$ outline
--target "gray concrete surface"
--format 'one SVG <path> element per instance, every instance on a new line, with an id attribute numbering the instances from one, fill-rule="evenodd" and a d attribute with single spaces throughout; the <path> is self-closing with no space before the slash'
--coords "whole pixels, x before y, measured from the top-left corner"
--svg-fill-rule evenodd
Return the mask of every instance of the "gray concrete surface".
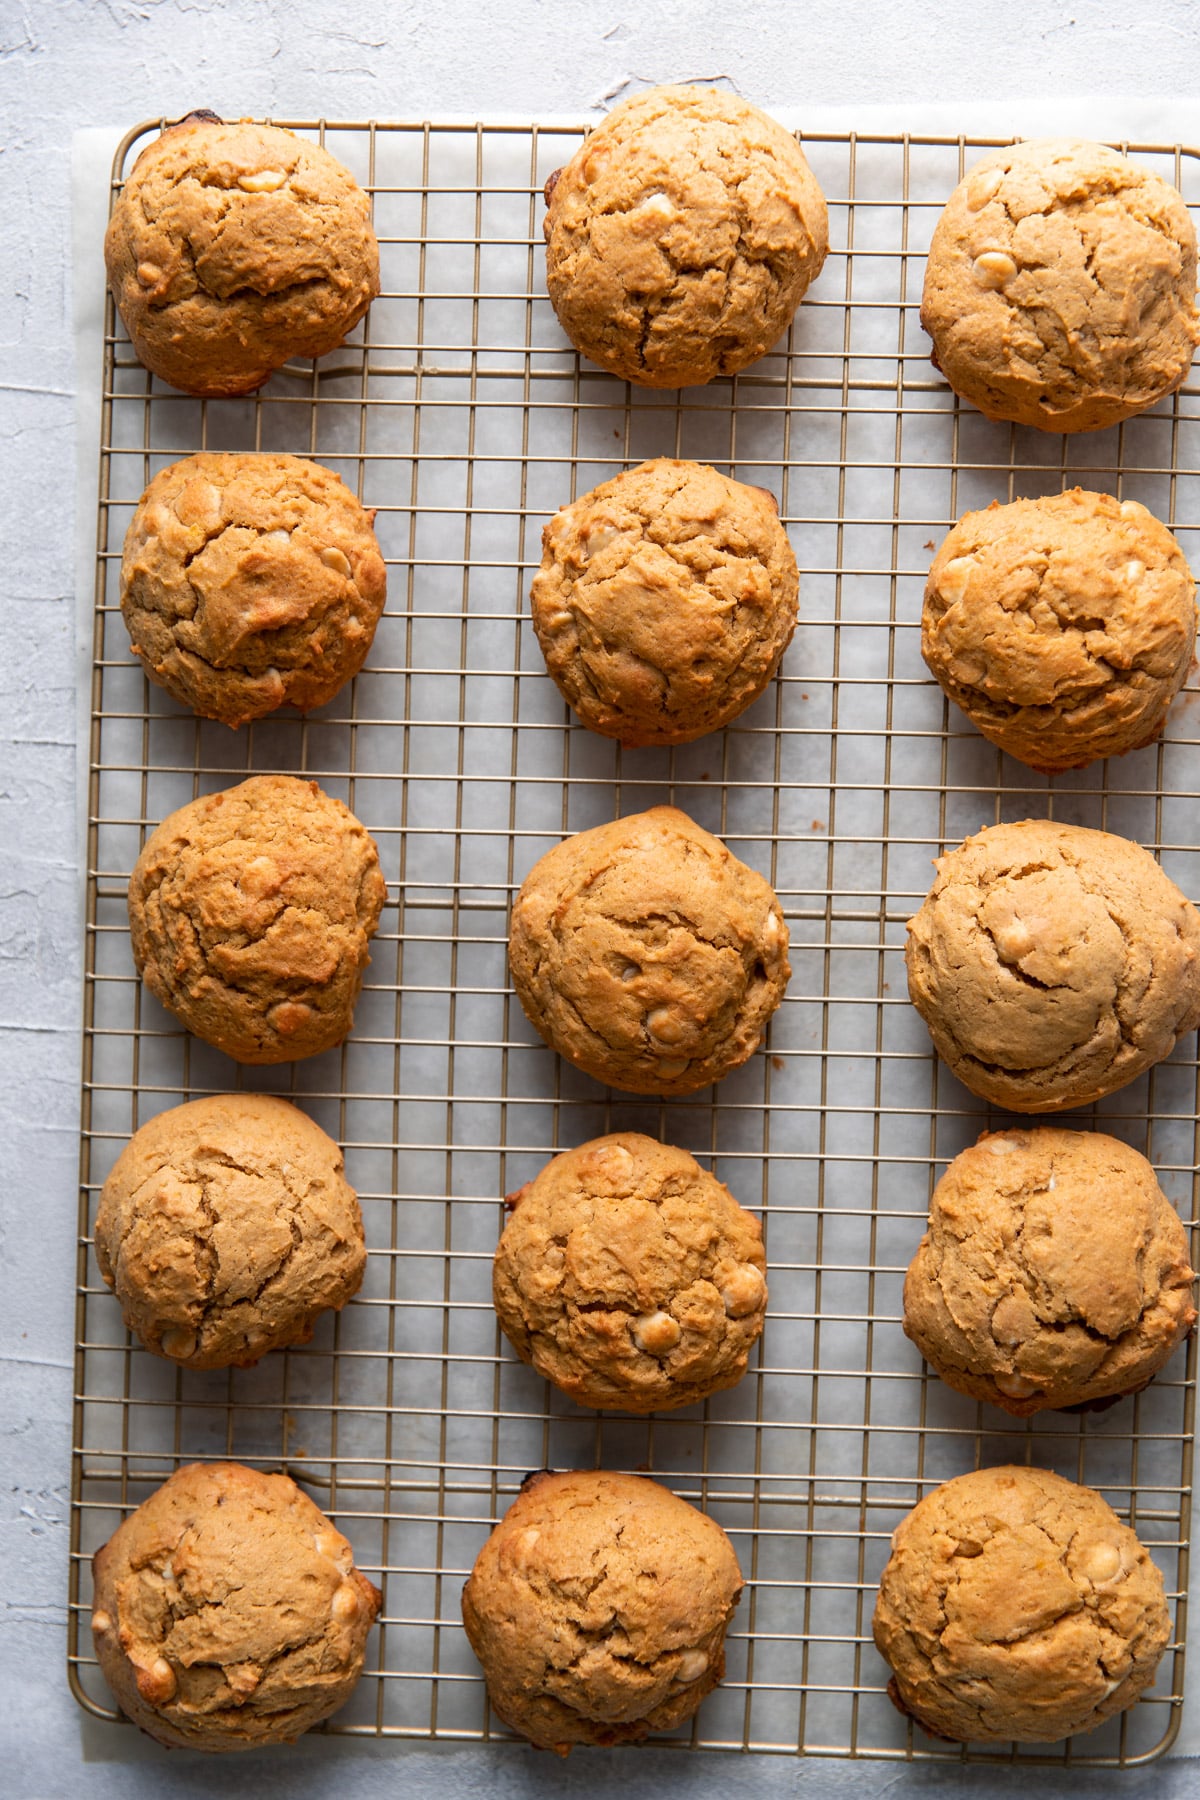
<path id="1" fill-rule="evenodd" d="M 6 228 L 0 299 L 0 484 L 6 523 L 0 560 L 0 1370 L 0 1793 L 22 1800 L 76 1796 L 208 1795 L 222 1788 L 307 1797 L 334 1785 L 362 1795 L 444 1789 L 452 1795 L 627 1792 L 648 1796 L 679 1785 L 693 1795 L 1013 1793 L 1029 1776 L 731 1758 L 593 1754 L 561 1768 L 522 1752 L 434 1752 L 317 1741 L 219 1766 L 85 1723 L 68 1695 L 63 1668 L 71 1392 L 80 963 L 72 498 L 77 386 L 95 375 L 72 366 L 69 154 L 74 131 L 207 105 L 226 112 L 396 117 L 588 111 L 634 82 L 726 76 L 749 97 L 775 107 L 951 104 L 971 131 L 981 108 L 1032 97 L 1103 95 L 1144 102 L 1200 100 L 1200 10 L 1191 1 L 997 0 L 759 1 L 742 9 L 708 0 L 589 0 L 223 0 L 0 0 L 0 180 Z M 1046 1793 L 1176 1796 L 1200 1793 L 1198 1765 L 1180 1762 L 1122 1776 L 1056 1775 Z M 1096 136 L 1115 131 L 1116 104 L 1097 109 Z"/>

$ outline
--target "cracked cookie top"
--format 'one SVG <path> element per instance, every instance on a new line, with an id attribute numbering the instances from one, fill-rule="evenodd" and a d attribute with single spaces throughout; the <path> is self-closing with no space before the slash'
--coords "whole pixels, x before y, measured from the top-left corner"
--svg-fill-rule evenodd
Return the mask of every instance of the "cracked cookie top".
<path id="1" fill-rule="evenodd" d="M 1073 139 L 1040 139 L 1005 147 L 983 158 L 954 190 L 932 235 L 920 317 L 934 344 L 933 358 L 954 390 L 989 417 L 1064 433 L 1104 428 L 1144 410 L 1175 390 L 1187 375 L 1200 331 L 1196 308 L 1197 238 L 1182 196 L 1158 176 L 1104 145 Z"/>
<path id="2" fill-rule="evenodd" d="M 509 964 L 516 992 L 530 1021 L 555 1050 L 596 1079 L 626 1091 L 669 1095 L 691 1093 L 739 1067 L 756 1049 L 789 979 L 788 933 L 777 898 L 767 882 L 677 808 L 660 806 L 575 835 L 553 848 L 529 872 L 512 908 Z"/>
<path id="3" fill-rule="evenodd" d="M 988 739 L 1033 768 L 1050 774 L 1144 746 L 1160 734 L 1170 705 L 1192 666 L 1197 626 L 1194 580 L 1174 535 L 1141 504 L 1075 488 L 1064 494 L 1017 501 L 964 515 L 942 543 L 929 573 L 922 619 L 921 651 L 936 680 Z"/>
<path id="4" fill-rule="evenodd" d="M 94 1557 L 93 1637 L 100 1666 L 122 1709 L 141 1728 L 164 1745 L 228 1752 L 291 1740 L 328 1717 L 348 1699 L 364 1667 L 364 1645 L 382 1598 L 371 1582 L 354 1567 L 351 1545 L 291 1479 L 232 1462 L 183 1465 L 123 1523 Z"/>
<path id="5" fill-rule="evenodd" d="M 772 495 L 699 464 L 662 457 L 626 471 L 559 511 L 543 530 L 543 560 L 531 590 L 532 620 L 549 672 L 576 713 L 590 728 L 631 746 L 682 744 L 725 726 L 749 706 L 771 680 L 796 625 L 798 586 L 797 564 Z"/>
<path id="6" fill-rule="evenodd" d="M 1042 819 L 988 827 L 936 861 L 937 877 L 919 912 L 909 921 L 906 954 L 909 995 L 928 1027 L 937 1052 L 970 1091 L 998 1105 L 1033 1114 L 1088 1104 L 1128 1083 L 1170 1053 L 1179 1037 L 1200 1023 L 1200 915 L 1143 847 L 1113 834 Z"/>
<path id="7" fill-rule="evenodd" d="M 311 782 L 287 776 L 256 776 L 233 788 L 199 798 L 172 814 L 151 834 L 132 872 L 128 900 L 134 962 L 147 987 L 189 1030 L 244 1064 L 272 1064 L 316 1054 L 342 1041 L 350 1027 L 386 889 L 373 840 L 349 809 Z"/>
<path id="8" fill-rule="evenodd" d="M 576 348 L 599 366 L 638 385 L 661 389 L 698 384 L 739 371 L 765 354 L 786 330 L 805 292 L 820 270 L 829 246 L 824 196 L 793 136 L 762 112 L 730 93 L 667 85 L 641 93 L 617 105 L 546 185 L 547 286 L 560 323 Z"/>
<path id="9" fill-rule="evenodd" d="M 669 1490 L 648 1479 L 605 1471 L 539 1472 L 527 1477 L 518 1496 L 482 1548 L 462 1595 L 464 1625 L 485 1675 L 492 1705 L 502 1721 L 540 1747 L 566 1755 L 573 1745 L 634 1743 L 653 1731 L 669 1731 L 691 1715 L 724 1675 L 724 1635 L 744 1585 L 733 1549 L 720 1525 Z"/>
<path id="10" fill-rule="evenodd" d="M 138 158 L 116 203 L 105 237 L 105 261 L 113 297 L 141 363 L 172 386 L 201 396 L 230 396 L 251 392 L 291 357 L 319 357 L 339 345 L 380 290 L 379 253 L 366 196 L 347 170 L 323 148 L 282 128 L 240 122 L 229 124 L 200 111 L 167 128 Z"/>
<path id="11" fill-rule="evenodd" d="M 99 1271 L 120 1302 L 125 1322 L 149 1350 L 187 1367 L 201 1369 L 250 1365 L 272 1349 L 309 1340 L 320 1312 L 341 1306 L 359 1289 L 367 1261 L 360 1210 L 337 1145 L 298 1108 L 279 1098 L 247 1093 L 207 1097 L 161 1112 L 140 1128 L 122 1152 L 104 1185 L 94 1230 Z"/>
<path id="12" fill-rule="evenodd" d="M 957 1476 L 927 1495 L 895 1529 L 872 1623 L 876 1645 L 895 1673 L 888 1692 L 927 1731 L 958 1741 L 1052 1742 L 1090 1729 L 1132 1704 L 1151 1682 L 1171 1632 L 1162 1576 L 1132 1530 L 1122 1522 L 1098 1493 L 1045 1470 L 1005 1465 Z"/>
<path id="13" fill-rule="evenodd" d="M 334 473 L 308 460 L 281 453 L 199 453 L 159 471 L 144 492 L 125 538 L 121 575 L 121 608 L 134 651 L 150 678 L 200 715 L 236 727 L 288 703 L 304 711 L 325 704 L 359 670 L 369 650 L 386 598 L 386 570 L 372 527 L 373 517 Z"/>
<path id="14" fill-rule="evenodd" d="M 645 1412 L 693 1404 L 742 1379 L 751 1347 L 762 1332 L 767 1293 L 761 1227 L 689 1153 L 636 1133 L 615 1133 L 558 1155 L 530 1182 L 507 1200 L 512 1212 L 495 1252 L 493 1296 L 501 1326 L 521 1358 L 582 1406 Z"/>
<path id="15" fill-rule="evenodd" d="M 903 1329 L 944 1381 L 955 1389 L 1021 1416 L 1136 1392 L 1162 1367 L 1196 1321 L 1186 1233 L 1146 1159 L 1124 1143 L 1101 1133 L 1040 1127 L 986 1134 L 952 1161 L 932 1195 L 928 1229 L 906 1275 Z"/>

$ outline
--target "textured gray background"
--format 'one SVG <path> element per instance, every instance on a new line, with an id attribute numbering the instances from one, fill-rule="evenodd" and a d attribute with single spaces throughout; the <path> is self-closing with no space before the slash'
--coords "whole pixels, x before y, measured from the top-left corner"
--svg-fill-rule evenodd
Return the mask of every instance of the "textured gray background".
<path id="1" fill-rule="evenodd" d="M 72 509 L 77 385 L 95 381 L 94 369 L 73 367 L 69 161 L 74 131 L 207 105 L 223 112 L 379 116 L 581 113 L 647 81 L 728 77 L 749 99 L 803 117 L 805 107 L 890 105 L 898 116 L 945 101 L 958 129 L 1027 128 L 1016 102 L 1086 95 L 1109 96 L 1086 115 L 1096 137 L 1147 128 L 1158 94 L 1179 103 L 1200 100 L 1200 9 L 1193 0 L 1050 0 L 1036 7 L 1021 0 L 811 0 L 753 0 L 742 9 L 712 0 L 416 0 L 0 0 L 0 181 L 6 229 L 0 315 L 0 484 L 6 520 L 0 566 L 0 1445 L 0 1793 L 22 1800 L 75 1796 L 207 1795 L 225 1787 L 304 1797 L 336 1784 L 363 1796 L 443 1786 L 451 1795 L 627 1792 L 646 1797 L 680 1785 L 693 1795 L 1010 1793 L 1031 1779 L 1016 1775 L 652 1753 L 578 1755 L 563 1768 L 525 1752 L 418 1751 L 317 1740 L 219 1765 L 83 1721 L 66 1691 L 64 1665 L 80 987 L 78 838 L 75 783 L 76 647 Z M 1200 1793 L 1200 1764 L 1179 1762 L 1121 1776 L 1051 1775 L 1044 1792 L 1175 1797 Z"/>

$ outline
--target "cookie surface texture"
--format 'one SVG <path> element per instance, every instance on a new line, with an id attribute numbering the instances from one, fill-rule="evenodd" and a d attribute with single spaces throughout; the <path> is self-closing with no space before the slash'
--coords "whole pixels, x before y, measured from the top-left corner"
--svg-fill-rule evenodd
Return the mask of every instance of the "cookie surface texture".
<path id="1" fill-rule="evenodd" d="M 538 1746 L 566 1755 L 575 1744 L 617 1745 L 672 1729 L 691 1715 L 724 1675 L 724 1635 L 744 1585 L 733 1549 L 721 1526 L 669 1490 L 639 1476 L 586 1471 L 532 1474 L 484 1546 L 462 1594 L 464 1625 L 484 1671 L 492 1706 L 503 1722 Z"/>
<path id="2" fill-rule="evenodd" d="M 1115 424 L 1157 403 L 1185 380 L 1200 333 L 1196 307 L 1196 235 L 1181 194 L 1155 174 L 1103 145 L 1075 139 L 1039 139 L 1003 148 L 984 157 L 955 189 L 932 235 L 920 316 L 934 342 L 934 360 L 954 390 L 989 417 L 1058 432 L 1094 430 Z"/>
<path id="3" fill-rule="evenodd" d="M 663 458 L 624 472 L 558 512 L 543 531 L 543 560 L 531 590 L 532 620 L 549 672 L 573 709 L 588 727 L 631 746 L 685 743 L 728 724 L 756 699 L 774 675 L 797 621 L 798 578 L 795 559 L 772 496 L 699 464 Z"/>
<path id="4" fill-rule="evenodd" d="M 345 1704 L 363 1670 L 365 1642 L 381 1602 L 375 1586 L 354 1567 L 351 1545 L 290 1478 L 231 1463 L 184 1465 L 124 1522 L 94 1558 L 93 1638 L 102 1671 L 126 1716 L 164 1745 L 229 1752 L 292 1740 Z"/>
<path id="5" fill-rule="evenodd" d="M 547 286 L 560 323 L 576 348 L 597 365 L 638 385 L 663 389 L 703 383 L 742 370 L 769 350 L 785 332 L 805 292 L 820 270 L 829 246 L 824 196 L 793 136 L 762 112 L 730 93 L 683 86 L 649 89 L 616 106 L 547 185 Z"/>
<path id="6" fill-rule="evenodd" d="M 358 1290 L 366 1265 L 361 1212 L 337 1146 L 306 1114 L 280 1098 L 246 1093 L 206 1097 L 158 1114 L 135 1133 L 104 1184 L 95 1227 L 96 1256 L 104 1281 L 114 1290 L 127 1325 L 149 1349 L 186 1367 L 201 1369 L 250 1365 L 271 1349 L 308 1341 L 321 1311 L 340 1307 Z"/>
<path id="7" fill-rule="evenodd" d="M 933 1193 L 927 1231 L 908 1270 L 904 1291 L 904 1330 L 950 1387 L 1024 1418 L 1046 1407 L 1061 1408 L 1138 1391 L 1161 1368 L 1196 1322 L 1186 1232 L 1144 1156 L 1105 1133 L 1036 1127 L 989 1133 L 954 1158 Z"/>
<path id="8" fill-rule="evenodd" d="M 972 1092 L 1000 1106 L 1034 1114 L 1085 1105 L 1127 1084 L 1170 1053 L 1179 1038 L 1200 1024 L 1200 915 L 1144 848 L 1114 834 L 1041 820 L 990 826 L 937 860 L 937 878 L 920 910 L 909 922 L 906 954 L 909 996 L 925 1021 L 939 1056 Z"/>
<path id="9" fill-rule="evenodd" d="M 930 1494 L 896 1527 L 873 1618 L 875 1643 L 893 1670 L 892 1698 L 927 1731 L 959 1741 L 1050 1742 L 1090 1730 L 1131 1704 L 1151 1682 L 1171 1632 L 1162 1577 L 1133 1532 L 1096 1492 L 1041 1469 L 1005 1465 L 955 1477 Z"/>
<path id="10" fill-rule="evenodd" d="M 379 255 L 367 198 L 349 172 L 321 147 L 282 128 L 243 122 L 229 124 L 199 112 L 166 129 L 138 158 L 116 202 L 104 242 L 109 287 L 141 363 L 169 384 L 191 394 L 216 397 L 251 392 L 291 357 L 319 357 L 338 346 L 364 313 L 380 288 Z"/>
<path id="11" fill-rule="evenodd" d="M 1197 624 L 1194 580 L 1173 534 L 1139 503 L 1075 489 L 1060 495 L 994 506 L 964 515 L 939 548 L 925 588 L 921 652 L 944 691 L 990 741 L 1035 769 L 1050 774 L 1144 746 L 1156 738 L 1193 662 Z"/>
<path id="12" fill-rule="evenodd" d="M 741 1065 L 757 1048 L 789 978 L 788 931 L 770 884 L 677 808 L 657 807 L 569 837 L 546 854 L 527 875 L 512 910 L 509 965 L 518 997 L 531 1022 L 551 1047 L 597 1080 L 627 1091 L 666 1094 L 692 1093 Z"/>
<path id="13" fill-rule="evenodd" d="M 374 842 L 349 809 L 311 782 L 287 776 L 255 776 L 233 788 L 197 799 L 168 817 L 150 836 L 134 868 L 129 885 L 129 913 L 134 964 L 150 990 L 190 1031 L 244 1064 L 270 1064 L 314 1055 L 340 1042 L 349 1030 L 386 891 Z"/>
<path id="14" fill-rule="evenodd" d="M 372 527 L 372 516 L 334 473 L 310 461 L 286 454 L 200 453 L 159 472 L 143 495 L 126 535 L 121 572 L 121 607 L 134 651 L 151 679 L 200 715 L 235 727 L 289 704 L 305 711 L 326 703 L 360 669 L 370 647 L 386 598 L 386 570 Z"/>
<path id="15" fill-rule="evenodd" d="M 762 1328 L 767 1297 L 761 1227 L 724 1187 L 686 1152 L 636 1133 L 615 1133 L 558 1155 L 508 1202 L 513 1211 L 495 1252 L 493 1290 L 499 1322 L 519 1355 L 581 1406 L 647 1412 L 692 1404 L 739 1381 Z"/>

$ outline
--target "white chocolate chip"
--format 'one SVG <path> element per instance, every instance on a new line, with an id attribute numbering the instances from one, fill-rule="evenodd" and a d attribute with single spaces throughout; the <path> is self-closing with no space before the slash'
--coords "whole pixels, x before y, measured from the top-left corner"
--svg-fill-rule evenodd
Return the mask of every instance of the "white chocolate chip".
<path id="1" fill-rule="evenodd" d="M 519 1568 L 528 1568 L 533 1560 L 535 1550 L 541 1535 L 539 1528 L 530 1527 L 519 1533 L 510 1543 L 509 1552 L 513 1562 Z"/>
<path id="2" fill-rule="evenodd" d="M 1080 1569 L 1093 1582 L 1108 1582 L 1120 1572 L 1122 1559 L 1118 1545 L 1102 1539 L 1089 1548 L 1080 1560 Z"/>
<path id="3" fill-rule="evenodd" d="M 995 167 L 980 172 L 969 181 L 967 192 L 968 209 L 974 212 L 981 210 L 996 194 L 1003 183 L 1005 172 L 1003 168 Z"/>
<path id="4" fill-rule="evenodd" d="M 634 210 L 637 214 L 644 215 L 648 214 L 668 219 L 675 218 L 677 210 L 674 204 L 666 194 L 660 190 L 655 190 L 646 195 Z"/>
<path id="5" fill-rule="evenodd" d="M 165 1704 L 173 1698 L 177 1690 L 177 1679 L 169 1662 L 159 1655 L 149 1665 L 137 1667 L 136 1682 L 139 1694 L 148 1703 L 156 1706 Z"/>
<path id="6" fill-rule="evenodd" d="M 954 558 L 946 564 L 937 577 L 937 591 L 948 604 L 958 604 L 963 598 L 973 573 L 978 565 L 978 560 L 973 554 Z"/>
<path id="7" fill-rule="evenodd" d="M 661 1043 L 673 1045 L 678 1043 L 684 1035 L 685 1027 L 673 1010 L 665 1006 L 654 1009 L 646 1018 L 646 1027 L 650 1034 Z"/>
<path id="8" fill-rule="evenodd" d="M 351 576 L 351 564 L 345 554 L 338 547 L 329 546 L 320 551 L 320 562 L 345 579 Z"/>
<path id="9" fill-rule="evenodd" d="M 313 1535 L 314 1547 L 319 1555 L 335 1563 L 343 1574 L 347 1574 L 352 1566 L 352 1553 L 349 1543 L 337 1533 L 332 1531 L 320 1531 Z"/>
<path id="10" fill-rule="evenodd" d="M 1008 1397 L 1015 1399 L 1026 1399 L 1036 1394 L 1039 1390 L 1037 1384 L 1015 1374 L 997 1374 L 994 1378 L 997 1389 Z"/>
<path id="11" fill-rule="evenodd" d="M 1129 519 L 1135 519 L 1145 516 L 1146 510 L 1140 503 L 1133 501 L 1122 501 L 1119 510 L 1122 517 Z"/>
<path id="12" fill-rule="evenodd" d="M 156 286 L 162 279 L 163 272 L 159 266 L 147 261 L 139 264 L 136 271 L 138 280 L 141 285 L 147 287 Z"/>
<path id="13" fill-rule="evenodd" d="M 763 932 L 764 941 L 768 948 L 773 949 L 780 941 L 783 931 L 782 919 L 772 910 L 768 912 Z"/>
<path id="14" fill-rule="evenodd" d="M 342 1622 L 348 1622 L 356 1617 L 360 1608 L 359 1594 L 353 1582 L 345 1581 L 339 1585 L 333 1596 L 331 1607 L 333 1617 Z"/>
<path id="15" fill-rule="evenodd" d="M 1124 566 L 1123 575 L 1125 581 L 1132 585 L 1140 581 L 1146 572 L 1144 563 L 1138 559 L 1133 558 Z"/>
<path id="16" fill-rule="evenodd" d="M 993 290 L 1001 288 L 1017 274 L 1017 263 L 1004 251 L 995 250 L 984 252 L 974 260 L 973 273 L 978 284 L 985 288 Z"/>
<path id="17" fill-rule="evenodd" d="M 283 529 L 276 529 L 261 535 L 260 544 L 264 545 L 268 544 L 282 546 L 290 544 L 290 533 Z"/>
<path id="18" fill-rule="evenodd" d="M 569 611 L 560 610 L 547 617 L 544 623 L 545 628 L 553 632 L 557 632 L 567 628 L 573 623 L 573 616 Z"/>
<path id="19" fill-rule="evenodd" d="M 286 172 L 282 170 L 269 169 L 239 176 L 238 185 L 245 191 L 251 193 L 274 192 L 283 186 L 287 178 Z"/>
<path id="20" fill-rule="evenodd" d="M 691 1684 L 698 1680 L 709 1668 L 709 1659 L 705 1652 L 698 1649 L 692 1649 L 683 1653 L 674 1679 L 683 1684 Z"/>
<path id="21" fill-rule="evenodd" d="M 994 1155 L 1006 1155 L 1016 1152 L 1020 1147 L 1019 1141 L 1008 1135 L 1000 1133 L 990 1136 L 987 1140 L 987 1150 Z"/>
<path id="22" fill-rule="evenodd" d="M 621 972 L 621 981 L 628 982 L 636 978 L 641 972 L 639 965 L 631 962 L 625 965 Z"/>
<path id="23" fill-rule="evenodd" d="M 581 534 L 581 550 L 585 562 L 597 555 L 615 541 L 621 534 L 615 523 L 607 519 L 598 519 Z"/>
<path id="24" fill-rule="evenodd" d="M 727 1276 L 721 1288 L 721 1295 L 726 1314 L 734 1318 L 741 1318 L 752 1314 L 762 1306 L 765 1293 L 765 1282 L 761 1272 L 753 1264 L 739 1264 L 734 1267 Z"/>
<path id="25" fill-rule="evenodd" d="M 657 1068 L 658 1074 L 665 1079 L 673 1079 L 683 1074 L 689 1066 L 689 1058 L 681 1058 L 663 1061 L 658 1063 Z"/>
<path id="26" fill-rule="evenodd" d="M 183 1361 L 192 1355 L 196 1347 L 197 1337 L 194 1331 L 180 1327 L 170 1329 L 163 1333 L 161 1343 L 163 1354 L 169 1358 Z"/>
<path id="27" fill-rule="evenodd" d="M 679 1342 L 682 1335 L 681 1327 L 669 1313 L 660 1310 L 637 1318 L 631 1324 L 631 1333 L 638 1348 L 649 1355 L 660 1357 L 667 1355 Z"/>
<path id="28" fill-rule="evenodd" d="M 1103 1697 L 1106 1699 L 1112 1696 L 1123 1684 L 1121 1680 L 1117 1679 L 1111 1679 L 1106 1682 Z"/>
<path id="29" fill-rule="evenodd" d="M 551 1244 L 545 1249 L 542 1259 L 546 1266 L 555 1270 L 561 1270 L 565 1264 L 565 1253 L 562 1247 L 556 1244 Z"/>
<path id="30" fill-rule="evenodd" d="M 113 1619 L 107 1611 L 101 1609 L 94 1612 L 91 1617 L 91 1628 L 95 1634 L 105 1634 L 113 1629 Z"/>

